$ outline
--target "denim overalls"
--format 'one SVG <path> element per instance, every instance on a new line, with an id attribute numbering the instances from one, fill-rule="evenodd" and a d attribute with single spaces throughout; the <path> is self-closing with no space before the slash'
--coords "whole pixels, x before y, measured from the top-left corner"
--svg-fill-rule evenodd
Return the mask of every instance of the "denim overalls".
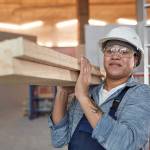
<path id="1" fill-rule="evenodd" d="M 84 114 L 83 116 L 79 122 L 71 139 L 69 143 L 68 150 L 85 150 L 83 149 L 90 150 L 107 150 L 101 145 L 100 144 L 96 139 L 94 139 L 91 137 L 93 129 L 90 124 L 86 118 L 86 117 Z M 121 102 L 122 99 L 126 92 L 130 87 L 126 86 L 116 98 L 115 97 L 111 108 L 110 109 L 109 114 L 112 118 L 116 120 L 117 119 L 115 115 L 115 111 L 116 112 L 120 102 Z"/>

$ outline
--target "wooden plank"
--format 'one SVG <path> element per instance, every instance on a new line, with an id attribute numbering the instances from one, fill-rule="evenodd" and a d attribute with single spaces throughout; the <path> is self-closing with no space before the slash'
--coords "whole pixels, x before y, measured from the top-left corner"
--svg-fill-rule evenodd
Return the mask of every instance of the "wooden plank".
<path id="1" fill-rule="evenodd" d="M 1 58 L 0 61 L 0 82 L 1 84 L 6 83 L 25 83 L 29 84 L 48 85 L 71 85 L 75 85 L 77 79 L 79 74 L 79 71 L 74 71 L 56 67 L 52 66 L 50 66 L 29 61 L 17 59 L 12 59 L 11 62 L 6 61 L 6 66 L 5 64 L 4 66 L 5 62 L 1 63 Z M 92 78 L 92 84 L 98 84 L 100 81 L 100 77 L 93 75 Z M 3 71 L 6 69 L 8 71 Z"/>
<path id="2" fill-rule="evenodd" d="M 21 59 L 28 60 L 52 66 L 56 66 L 60 68 L 63 68 L 71 70 L 78 71 L 80 70 L 80 66 L 78 62 L 78 59 L 75 58 L 61 53 L 46 47 L 39 46 L 36 44 L 30 41 L 26 40 L 22 38 L 18 38 L 16 39 L 8 40 L 1 42 L 0 43 L 0 50 L 2 50 L 7 53 L 9 52 L 12 57 L 20 58 Z M 99 68 L 100 67 L 92 66 L 92 74 L 95 75 L 101 76 L 102 75 Z"/>

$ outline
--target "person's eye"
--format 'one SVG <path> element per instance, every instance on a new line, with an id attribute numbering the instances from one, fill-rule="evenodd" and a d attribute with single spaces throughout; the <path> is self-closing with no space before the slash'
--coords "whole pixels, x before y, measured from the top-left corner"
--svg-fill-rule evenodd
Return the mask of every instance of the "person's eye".
<path id="1" fill-rule="evenodd" d="M 108 54 L 112 53 L 111 52 L 111 50 L 109 49 L 105 49 L 105 51 L 104 52 Z"/>
<path id="2" fill-rule="evenodd" d="M 122 51 L 121 49 L 121 53 L 124 55 L 129 54 L 129 51 L 127 49 L 123 49 Z"/>
<path id="3" fill-rule="evenodd" d="M 111 54 L 112 52 L 113 51 L 109 49 L 105 51 L 108 53 L 106 54 Z"/>
<path id="4" fill-rule="evenodd" d="M 122 54 L 128 54 L 128 51 L 122 51 Z"/>

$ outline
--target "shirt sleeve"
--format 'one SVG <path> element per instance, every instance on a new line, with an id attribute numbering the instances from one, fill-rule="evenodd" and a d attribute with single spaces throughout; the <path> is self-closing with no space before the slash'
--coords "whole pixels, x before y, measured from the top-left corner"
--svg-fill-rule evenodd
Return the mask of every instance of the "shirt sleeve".
<path id="1" fill-rule="evenodd" d="M 112 118 L 108 114 L 104 114 L 97 124 L 93 131 L 92 136 L 94 138 L 102 145 L 108 150 L 120 150 L 118 149 L 125 150 L 137 150 L 143 147 L 147 142 L 149 134 L 150 124 L 150 95 L 150 90 L 147 86 L 144 86 L 136 88 L 129 93 L 125 96 L 126 102 L 119 116 L 117 121 Z"/>
<path id="2" fill-rule="evenodd" d="M 62 147 L 67 144 L 68 144 L 69 138 L 70 136 L 68 130 L 69 126 L 68 128 L 68 114 L 66 114 L 62 120 L 57 124 L 54 124 L 51 118 L 51 116 L 48 117 L 48 125 L 50 129 L 51 127 L 51 138 L 53 146 L 57 148 Z"/>

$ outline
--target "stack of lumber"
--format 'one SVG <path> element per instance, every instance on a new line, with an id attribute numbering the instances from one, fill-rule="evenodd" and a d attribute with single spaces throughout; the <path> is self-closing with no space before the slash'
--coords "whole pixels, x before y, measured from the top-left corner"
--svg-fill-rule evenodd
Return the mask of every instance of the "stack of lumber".
<path id="1" fill-rule="evenodd" d="M 42 85 L 74 85 L 78 77 L 80 69 L 80 66 L 77 59 L 73 57 L 69 56 L 48 48 L 40 46 L 30 41 L 24 39 L 20 37 L 15 39 L 3 41 L 4 42 L 0 42 L 0 83 L 24 83 Z M 99 83 L 101 79 L 102 75 L 99 68 L 94 66 L 92 66 L 92 83 L 95 84 Z"/>

